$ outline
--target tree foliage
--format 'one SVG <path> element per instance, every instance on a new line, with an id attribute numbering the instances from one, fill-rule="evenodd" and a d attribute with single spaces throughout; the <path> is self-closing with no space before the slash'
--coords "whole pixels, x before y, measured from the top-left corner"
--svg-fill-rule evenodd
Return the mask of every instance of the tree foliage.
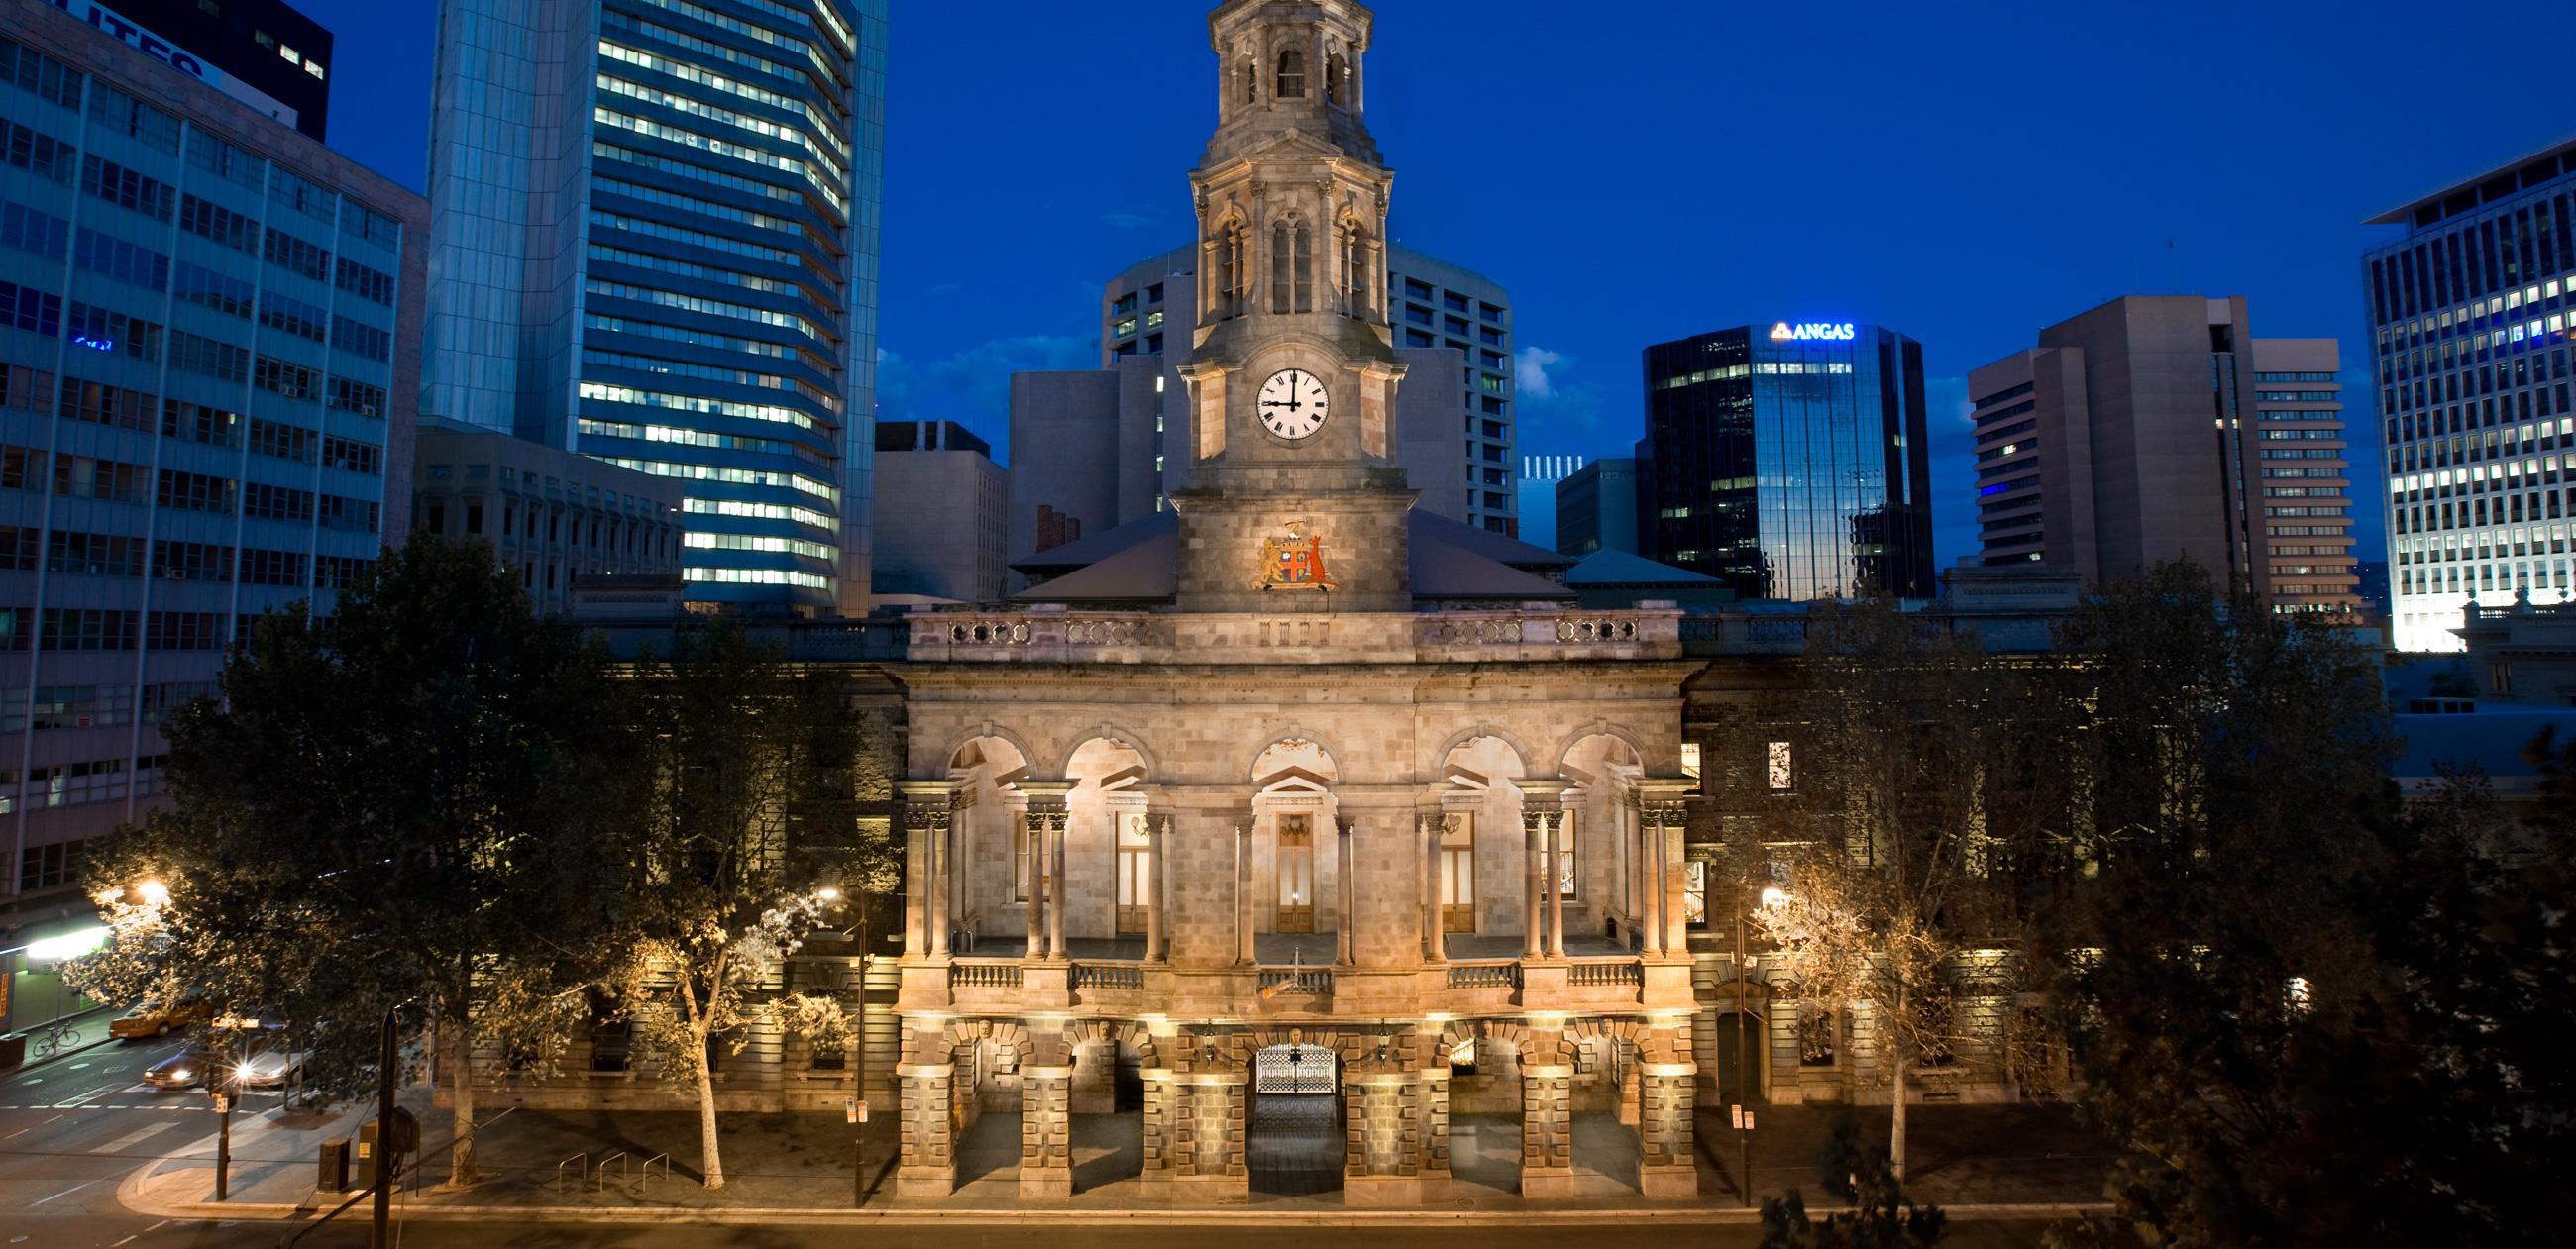
<path id="1" fill-rule="evenodd" d="M 621 819 L 610 780 L 626 756 L 624 694 L 604 653 L 561 624 L 539 620 L 487 547 L 417 537 L 342 596 L 332 617 L 317 621 L 302 604 L 262 617 L 222 670 L 219 698 L 187 704 L 168 725 L 170 802 L 116 836 L 95 860 L 87 883 L 108 908 L 117 940 L 73 973 L 90 991 L 118 999 L 199 993 L 228 1010 L 285 1022 L 283 1042 L 308 1054 L 301 1092 L 317 1102 L 369 1094 L 378 1082 L 378 1021 L 405 1006 L 437 1024 L 443 1050 L 457 1065 L 456 1174 L 470 1178 L 471 1091 L 460 1064 L 478 1043 L 527 1049 L 574 1020 L 578 988 L 599 975 L 613 881 L 585 844 Z M 133 906 L 129 890 L 146 879 L 167 886 L 167 906 Z"/>
<path id="2" fill-rule="evenodd" d="M 1975 635 L 1932 630 L 1891 603 L 1817 608 L 1793 710 L 1797 768 L 1795 803 L 1759 835 L 1788 872 L 1752 913 L 1798 999 L 1835 1017 L 1865 1017 L 1898 1109 L 1890 1136 L 1891 1173 L 1904 1176 L 1908 1090 L 1920 1072 L 1978 1056 L 1996 1062 L 2005 1039 L 1983 1031 L 1958 1005 L 1962 959 L 1976 960 L 1977 995 L 1996 999 L 2018 990 L 2032 918 L 2032 881 L 2063 859 L 2067 803 L 2052 737 L 2038 721 L 2046 702 L 2027 663 L 1987 652 Z"/>
<path id="3" fill-rule="evenodd" d="M 751 1038 L 750 1024 L 802 1030 L 825 1043 L 850 1031 L 835 1002 L 783 994 L 776 977 L 822 916 L 817 867 L 791 853 L 791 833 L 799 819 L 837 819 L 844 807 L 834 770 L 848 759 L 850 710 L 837 686 L 790 665 L 727 622 L 681 634 L 668 659 L 641 664 L 645 734 L 630 774 L 641 812 L 621 837 L 623 960 L 613 981 L 615 996 L 671 1077 L 689 1083 L 699 1105 L 705 1186 L 723 1186 L 715 1086 L 719 1047 L 738 1053 Z M 827 844 L 842 830 L 809 829 Z"/>

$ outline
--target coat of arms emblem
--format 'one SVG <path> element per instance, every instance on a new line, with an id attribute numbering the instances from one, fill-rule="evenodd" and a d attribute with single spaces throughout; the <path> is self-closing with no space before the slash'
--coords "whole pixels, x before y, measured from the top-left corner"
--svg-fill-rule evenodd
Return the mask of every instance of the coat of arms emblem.
<path id="1" fill-rule="evenodd" d="M 1263 546 L 1258 587 L 1263 590 L 1330 591 L 1337 587 L 1327 570 L 1320 538 L 1307 532 L 1308 521 L 1293 520 L 1286 523 L 1284 536 L 1267 539 Z"/>

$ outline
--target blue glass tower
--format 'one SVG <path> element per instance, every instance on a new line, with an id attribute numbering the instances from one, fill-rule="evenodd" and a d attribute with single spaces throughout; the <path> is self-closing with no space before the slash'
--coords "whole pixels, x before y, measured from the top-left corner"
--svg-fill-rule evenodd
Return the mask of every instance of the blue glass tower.
<path id="1" fill-rule="evenodd" d="M 868 584 L 875 343 L 886 30 L 886 0 L 447 0 L 442 9 L 432 156 L 428 351 L 422 390 L 423 414 L 505 431 L 684 483 L 691 600 L 818 612 L 863 610 Z"/>

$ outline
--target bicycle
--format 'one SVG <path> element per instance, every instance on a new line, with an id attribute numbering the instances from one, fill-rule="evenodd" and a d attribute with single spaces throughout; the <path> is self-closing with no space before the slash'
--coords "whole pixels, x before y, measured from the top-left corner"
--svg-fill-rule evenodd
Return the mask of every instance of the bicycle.
<path id="1" fill-rule="evenodd" d="M 31 1048 L 37 1060 L 49 1059 L 80 1043 L 82 1034 L 76 1029 L 54 1024 L 39 1035 Z"/>

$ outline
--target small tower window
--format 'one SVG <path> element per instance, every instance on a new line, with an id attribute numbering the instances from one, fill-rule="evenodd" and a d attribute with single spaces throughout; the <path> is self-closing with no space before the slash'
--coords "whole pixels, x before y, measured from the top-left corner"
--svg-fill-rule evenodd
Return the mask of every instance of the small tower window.
<path id="1" fill-rule="evenodd" d="M 1258 69 L 1256 60 L 1246 58 L 1241 62 L 1238 72 L 1240 80 L 1241 102 L 1246 105 L 1252 105 L 1258 103 Z"/>
<path id="2" fill-rule="evenodd" d="M 1274 224 L 1270 246 L 1270 263 L 1271 311 L 1276 314 L 1290 312 L 1293 291 L 1292 254 L 1293 245 L 1292 228 L 1289 222 L 1283 220 Z"/>
<path id="3" fill-rule="evenodd" d="M 1369 279 L 1369 250 L 1365 230 L 1355 220 L 1344 224 L 1339 232 L 1337 301 L 1340 311 L 1346 315 L 1366 319 L 1370 316 L 1371 283 Z"/>
<path id="4" fill-rule="evenodd" d="M 1328 57 L 1326 62 L 1325 91 L 1327 100 L 1330 104 L 1341 107 L 1349 107 L 1349 74 L 1347 62 L 1344 57 L 1337 53 Z"/>
<path id="5" fill-rule="evenodd" d="M 1307 223 L 1301 220 L 1294 226 L 1294 261 L 1295 307 L 1298 312 L 1310 312 L 1314 308 L 1313 285 L 1313 232 Z"/>
<path id="6" fill-rule="evenodd" d="M 1276 93 L 1278 99 L 1303 99 L 1306 94 L 1306 62 L 1302 51 L 1292 49 L 1281 53 L 1279 58 L 1278 83 Z"/>
<path id="7" fill-rule="evenodd" d="M 1308 312 L 1313 310 L 1313 231 L 1303 220 L 1282 220 L 1274 225 L 1270 245 L 1271 307 L 1272 313 Z"/>
<path id="8" fill-rule="evenodd" d="M 1242 315 L 1247 276 L 1243 254 L 1243 233 L 1239 225 L 1231 221 L 1219 228 L 1210 245 L 1214 288 L 1211 302 L 1219 319 Z"/>

